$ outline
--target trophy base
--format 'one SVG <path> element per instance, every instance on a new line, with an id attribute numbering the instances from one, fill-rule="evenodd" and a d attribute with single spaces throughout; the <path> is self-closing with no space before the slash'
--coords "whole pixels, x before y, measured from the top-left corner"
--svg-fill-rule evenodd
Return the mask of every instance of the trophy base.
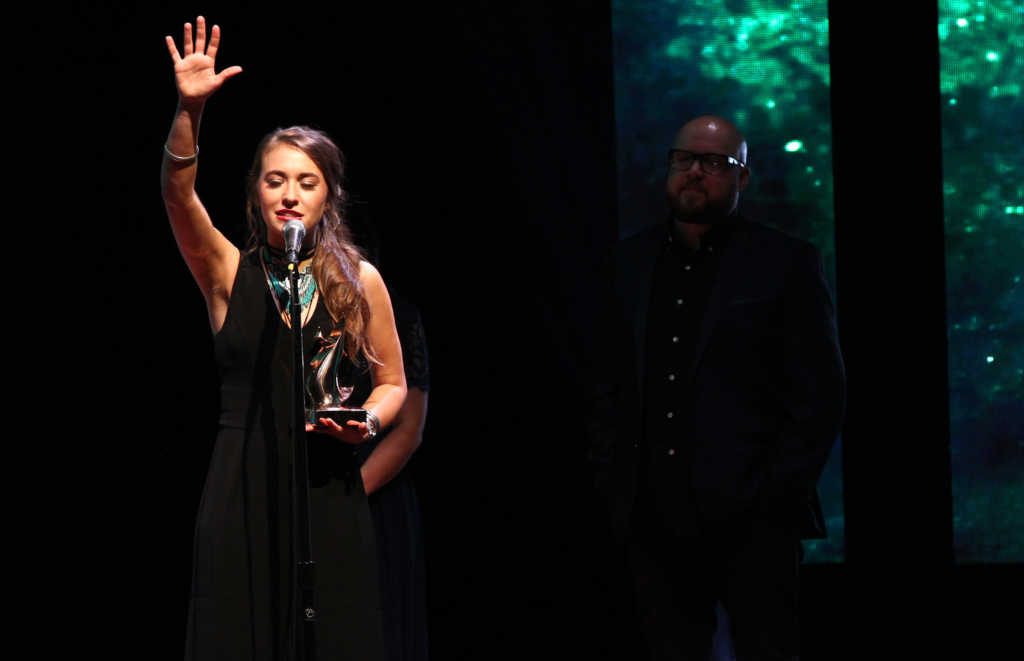
<path id="1" fill-rule="evenodd" d="M 360 422 L 366 422 L 366 410 L 361 408 L 325 408 L 317 409 L 313 412 L 311 423 L 318 426 L 320 418 L 327 418 L 332 420 L 340 426 L 344 426 L 347 421 L 352 420 Z"/>

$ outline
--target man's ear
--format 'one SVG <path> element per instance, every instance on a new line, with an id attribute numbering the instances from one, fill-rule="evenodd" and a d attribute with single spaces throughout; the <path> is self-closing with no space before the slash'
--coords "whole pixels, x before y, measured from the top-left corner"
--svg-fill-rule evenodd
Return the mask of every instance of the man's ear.
<path id="1" fill-rule="evenodd" d="M 749 182 L 750 176 L 750 171 L 749 167 L 744 166 L 741 170 L 739 175 L 738 186 L 738 191 L 743 191 L 747 186 Z"/>

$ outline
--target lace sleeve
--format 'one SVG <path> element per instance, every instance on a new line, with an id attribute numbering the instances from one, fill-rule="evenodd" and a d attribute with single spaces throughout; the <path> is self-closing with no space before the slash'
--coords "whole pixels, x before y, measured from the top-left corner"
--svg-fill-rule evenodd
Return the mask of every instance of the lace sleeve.
<path id="1" fill-rule="evenodd" d="M 418 309 L 411 303 L 393 295 L 393 305 L 397 330 L 402 348 L 404 368 L 408 387 L 415 387 L 425 391 L 429 391 L 429 375 L 428 352 L 425 332 Z"/>

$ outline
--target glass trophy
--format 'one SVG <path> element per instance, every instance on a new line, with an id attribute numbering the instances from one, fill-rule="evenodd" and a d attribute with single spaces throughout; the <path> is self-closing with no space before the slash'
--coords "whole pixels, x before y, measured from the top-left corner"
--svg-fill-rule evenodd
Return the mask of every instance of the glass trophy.
<path id="1" fill-rule="evenodd" d="M 328 418 L 343 426 L 347 420 L 366 421 L 366 409 L 344 406 L 354 388 L 353 382 L 354 370 L 351 361 L 344 360 L 340 330 L 333 329 L 327 337 L 318 329 L 315 339 L 317 350 L 310 363 L 310 371 L 307 381 L 307 419 L 311 424 L 320 426 L 319 418 Z"/>

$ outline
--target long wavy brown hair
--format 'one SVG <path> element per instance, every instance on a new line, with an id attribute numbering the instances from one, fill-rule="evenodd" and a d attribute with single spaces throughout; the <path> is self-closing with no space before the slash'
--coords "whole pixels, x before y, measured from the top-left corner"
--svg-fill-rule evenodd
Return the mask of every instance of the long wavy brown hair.
<path id="1" fill-rule="evenodd" d="M 317 165 L 324 177 L 328 195 L 324 213 L 315 229 L 315 250 L 311 270 L 331 318 L 337 323 L 343 322 L 343 349 L 353 361 L 362 356 L 373 362 L 379 362 L 367 337 L 370 309 L 359 276 L 362 254 L 354 244 L 345 221 L 347 195 L 343 187 L 345 159 L 343 154 L 326 133 L 306 126 L 294 126 L 275 130 L 264 137 L 258 145 L 247 179 L 247 195 L 246 216 L 249 232 L 247 252 L 257 249 L 266 239 L 266 225 L 261 213 L 259 201 L 259 187 L 263 156 L 274 145 L 285 144 L 301 150 Z"/>

